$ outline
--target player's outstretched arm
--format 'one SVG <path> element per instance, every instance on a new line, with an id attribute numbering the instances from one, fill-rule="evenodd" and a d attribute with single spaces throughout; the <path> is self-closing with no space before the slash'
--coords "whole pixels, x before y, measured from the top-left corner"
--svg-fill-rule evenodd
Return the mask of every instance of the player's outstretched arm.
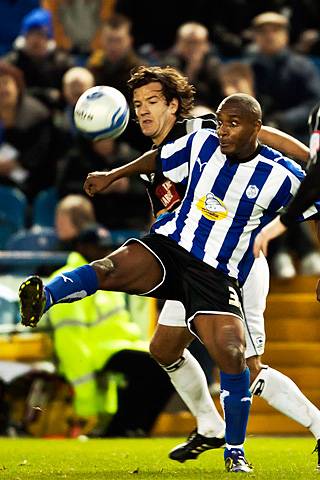
<path id="1" fill-rule="evenodd" d="M 261 251 L 266 257 L 268 248 L 269 241 L 279 236 L 286 231 L 286 227 L 281 221 L 279 216 L 278 216 L 263 228 L 257 236 L 256 236 L 253 249 L 255 258 L 258 258 Z"/>
<path id="2" fill-rule="evenodd" d="M 107 172 L 95 172 L 89 173 L 84 183 L 84 190 L 89 196 L 93 196 L 97 193 L 100 193 L 108 189 L 109 186 L 115 181 L 121 178 L 135 175 L 136 174 L 148 174 L 154 172 L 156 168 L 156 164 L 157 150 L 153 150 L 145 153 L 137 159 L 125 165 Z"/>
<path id="3" fill-rule="evenodd" d="M 263 143 L 275 149 L 279 150 L 287 156 L 306 162 L 308 161 L 310 152 L 309 148 L 305 144 L 293 137 L 275 128 L 263 125 L 260 130 L 258 138 Z"/>

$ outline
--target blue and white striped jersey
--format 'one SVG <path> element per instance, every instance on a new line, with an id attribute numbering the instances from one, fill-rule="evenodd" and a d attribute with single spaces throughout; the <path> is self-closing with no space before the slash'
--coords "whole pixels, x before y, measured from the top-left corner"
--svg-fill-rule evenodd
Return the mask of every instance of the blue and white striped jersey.
<path id="1" fill-rule="evenodd" d="M 303 170 L 293 161 L 283 157 L 281 153 L 263 145 L 253 159 L 240 163 L 233 161 L 221 153 L 218 137 L 214 130 L 201 129 L 162 147 L 159 157 L 164 176 L 177 183 L 181 182 L 186 184 L 186 193 L 180 205 L 175 211 L 166 214 L 153 224 L 152 231 L 170 238 L 199 259 L 230 276 L 238 279 L 240 284 L 244 283 L 254 261 L 252 246 L 255 237 L 262 227 L 273 219 L 288 203 L 297 190 L 304 176 Z M 299 221 L 309 218 L 320 211 L 320 203 L 314 205 L 300 217 Z"/>

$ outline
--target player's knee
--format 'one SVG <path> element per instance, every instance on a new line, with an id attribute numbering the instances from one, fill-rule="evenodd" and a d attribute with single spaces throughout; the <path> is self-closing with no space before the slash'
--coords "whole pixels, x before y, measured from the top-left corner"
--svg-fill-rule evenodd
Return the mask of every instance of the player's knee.
<path id="1" fill-rule="evenodd" d="M 104 283 L 103 282 L 107 275 L 114 271 L 115 267 L 113 261 L 108 257 L 104 257 L 104 258 L 94 261 L 90 264 L 93 267 L 97 274 L 99 281 L 100 285 Z"/>
<path id="2" fill-rule="evenodd" d="M 161 366 L 165 366 L 170 365 L 176 362 L 181 356 L 182 352 L 178 351 L 160 343 L 152 340 L 150 344 L 149 349 L 151 355 Z"/>
<path id="3" fill-rule="evenodd" d="M 221 363 L 220 368 L 225 371 L 229 371 L 233 373 L 240 373 L 245 367 L 245 358 L 244 354 L 245 348 L 242 344 L 234 343 L 235 344 L 230 343 L 223 348 L 220 353 L 220 358 L 222 359 Z"/>

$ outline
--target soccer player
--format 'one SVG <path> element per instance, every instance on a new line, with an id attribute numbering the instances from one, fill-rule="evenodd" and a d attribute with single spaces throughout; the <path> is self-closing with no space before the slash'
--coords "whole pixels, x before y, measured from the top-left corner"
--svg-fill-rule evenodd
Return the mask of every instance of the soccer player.
<path id="1" fill-rule="evenodd" d="M 244 357 L 245 346 L 240 285 L 244 283 L 254 261 L 252 247 L 255 234 L 289 201 L 291 188 L 294 192 L 303 176 L 299 167 L 269 148 L 258 145 L 257 137 L 261 124 L 261 111 L 259 103 L 251 96 L 239 94 L 226 98 L 218 108 L 218 136 L 214 131 L 199 130 L 162 147 L 161 152 L 149 152 L 127 166 L 108 172 L 95 172 L 88 175 L 84 188 L 90 196 L 104 190 L 119 177 L 141 173 L 148 174 L 155 171 L 157 162 L 161 163 L 164 175 L 173 182 L 187 184 L 186 192 L 179 208 L 166 214 L 154 223 L 151 234 L 140 240 L 133 239 L 107 257 L 56 277 L 43 288 L 40 277 L 30 277 L 21 284 L 20 291 L 22 322 L 28 325 L 35 325 L 43 312 L 56 303 L 74 301 L 94 293 L 97 289 L 119 291 L 181 301 L 186 309 L 186 320 L 191 332 L 199 337 L 220 368 L 221 374 L 221 400 L 225 411 L 226 433 L 225 464 L 228 471 L 250 472 L 252 468 L 245 459 L 243 446 L 250 405 L 249 374 Z M 178 109 L 178 99 L 172 98 L 168 113 Z M 301 220 L 308 218 L 317 213 L 317 207 L 311 207 Z M 170 351 L 170 337 L 166 346 Z"/>
<path id="2" fill-rule="evenodd" d="M 255 240 L 254 247 L 255 256 L 258 257 L 261 249 L 266 255 L 269 241 L 283 233 L 289 226 L 295 224 L 299 216 L 317 200 L 320 199 L 320 184 L 319 180 L 320 168 L 320 103 L 312 109 L 309 117 L 310 141 L 310 159 L 308 165 L 308 173 L 305 179 L 302 183 L 297 193 L 286 210 L 279 216 L 263 228 Z M 319 284 L 318 286 L 318 300 L 320 300 Z"/>
<path id="3" fill-rule="evenodd" d="M 197 420 L 197 431 L 193 432 L 186 442 L 173 449 L 168 456 L 174 460 L 183 461 L 197 458 L 203 451 L 221 446 L 224 441 L 224 422 L 215 407 L 208 390 L 206 380 L 199 364 L 189 351 L 185 348 L 193 338 L 187 330 L 185 323 L 185 310 L 181 303 L 168 300 L 163 307 L 150 348 L 152 354 L 167 372 L 176 389 Z M 242 289 L 245 318 L 246 350 L 245 354 L 250 371 L 251 392 L 262 397 L 272 406 L 311 430 L 316 439 L 320 439 L 320 412 L 302 393 L 294 382 L 286 376 L 271 367 L 262 364 L 261 359 L 265 345 L 264 312 L 269 285 L 269 270 L 265 258 L 261 257 L 254 265 Z M 173 68 L 141 67 L 133 70 L 129 85 L 137 119 L 143 133 L 152 139 L 155 146 L 160 147 L 190 132 L 203 128 L 216 128 L 217 124 L 214 114 L 194 119 L 186 117 L 192 108 L 192 86 Z M 163 176 L 162 171 L 158 168 L 155 173 L 144 177 L 155 217 L 178 208 L 186 190 L 186 185 L 174 183 Z M 285 150 L 288 155 L 292 154 L 304 160 L 308 158 L 309 150 L 301 143 L 279 131 L 263 127 L 259 133 L 259 140 Z M 181 108 L 168 115 L 172 96 L 177 97 Z M 171 341 L 168 349 L 168 337 Z"/>
<path id="4" fill-rule="evenodd" d="M 262 251 L 266 256 L 269 241 L 283 233 L 290 226 L 296 223 L 298 216 L 302 214 L 315 201 L 320 199 L 320 184 L 319 180 L 320 172 L 320 103 L 314 107 L 309 116 L 310 142 L 310 157 L 308 165 L 308 172 L 306 176 L 288 207 L 282 214 L 265 226 L 257 236 L 254 243 L 254 251 L 255 257 L 259 258 Z M 317 444 L 315 450 L 318 455 L 318 461 L 317 470 L 320 471 L 320 438 L 317 434 Z M 320 301 L 320 280 L 318 280 L 317 289 L 317 300 Z M 318 236 L 320 240 L 319 227 L 319 221 L 317 221 Z"/>

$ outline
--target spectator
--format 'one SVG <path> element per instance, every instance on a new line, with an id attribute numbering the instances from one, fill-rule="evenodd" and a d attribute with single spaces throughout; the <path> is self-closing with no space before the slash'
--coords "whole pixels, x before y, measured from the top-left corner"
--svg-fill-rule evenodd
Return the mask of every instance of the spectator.
<path id="1" fill-rule="evenodd" d="M 74 407 L 79 418 L 72 434 L 79 434 L 79 425 L 89 430 L 99 418 L 96 431 L 100 436 L 141 436 L 149 433 L 157 417 L 173 392 L 173 387 L 166 375 L 147 352 L 147 346 L 140 342 L 140 333 L 136 324 L 132 322 L 126 309 L 125 294 L 118 292 L 99 292 L 89 298 L 84 299 L 77 304 L 67 304 L 58 306 L 49 316 L 54 332 L 54 347 L 58 358 L 60 371 L 74 387 Z M 59 270 L 60 273 L 94 260 L 112 249 L 111 237 L 106 230 L 94 225 L 80 232 L 75 241 L 74 250 L 68 257 L 67 265 Z M 99 379 L 102 375 L 105 379 L 103 384 Z"/>
<path id="2" fill-rule="evenodd" d="M 114 14 L 103 25 L 100 37 L 101 48 L 95 50 L 89 58 L 87 65 L 94 75 L 96 80 L 96 84 L 104 85 L 108 85 L 118 89 L 126 96 L 128 96 L 127 87 L 126 83 L 129 78 L 131 69 L 136 66 L 143 64 L 143 60 L 139 58 L 134 49 L 133 44 L 133 38 L 131 34 L 131 22 L 128 18 L 118 14 Z"/>
<path id="3" fill-rule="evenodd" d="M 289 38 L 289 25 L 286 17 L 274 12 L 266 12 L 255 17 L 252 23 L 254 35 L 254 52 L 249 60 L 252 66 L 255 77 L 255 86 L 256 94 L 262 105 L 266 124 L 278 127 L 303 141 L 307 141 L 307 118 L 312 105 L 320 99 L 320 78 L 316 68 L 309 59 L 292 52 L 288 46 Z"/>
<path id="4" fill-rule="evenodd" d="M 164 56 L 161 63 L 164 65 L 169 65 L 175 67 L 187 77 L 189 82 L 195 86 L 197 92 L 196 97 L 196 103 L 215 109 L 222 99 L 222 95 L 218 78 L 218 70 L 220 62 L 212 46 L 209 41 L 209 34 L 207 29 L 204 25 L 194 22 L 189 22 L 182 25 L 178 28 L 175 44 Z"/>
<path id="5" fill-rule="evenodd" d="M 53 37 L 53 31 L 52 20 L 50 12 L 44 9 L 40 8 L 32 11 L 24 17 L 21 30 L 21 36 L 17 38 L 13 50 L 5 56 L 5 60 L 18 67 L 23 71 L 28 92 L 32 94 L 42 101 L 51 108 L 60 106 L 61 98 L 62 77 L 66 70 L 73 66 L 74 62 L 70 55 L 63 51 L 57 49 Z"/>
<path id="6" fill-rule="evenodd" d="M 82 230 L 96 222 L 95 214 L 91 200 L 83 195 L 68 195 L 58 202 L 55 213 L 55 225 L 57 236 L 62 245 L 67 250 L 72 250 L 73 244 L 79 233 Z"/>
<path id="7" fill-rule="evenodd" d="M 133 46 L 133 38 L 131 34 L 131 21 L 125 16 L 118 14 L 114 14 L 103 24 L 100 35 L 100 47 L 94 50 L 88 60 L 86 67 L 93 73 L 95 77 L 96 84 L 111 86 L 118 89 L 128 98 L 127 82 L 130 76 L 131 69 L 146 62 L 138 56 Z M 122 137 L 128 143 L 136 150 L 143 151 L 147 148 L 145 141 L 135 122 L 130 121 Z"/>
<path id="8" fill-rule="evenodd" d="M 96 223 L 96 217 L 91 199 L 82 195 L 71 194 L 61 199 L 58 203 L 55 214 L 55 225 L 57 236 L 60 242 L 60 247 L 65 250 L 70 251 L 74 249 L 75 243 L 80 231 L 85 229 Z M 141 328 L 144 340 L 148 339 L 152 326 L 150 323 L 150 315 L 156 322 L 156 304 L 153 299 L 146 302 L 145 297 L 130 295 L 127 299 L 127 306 L 132 316 Z M 122 232 L 124 236 L 126 232 Z"/>
<path id="9" fill-rule="evenodd" d="M 255 96 L 254 87 L 254 75 L 250 65 L 242 63 L 238 61 L 234 61 L 221 65 L 219 72 L 219 78 L 221 85 L 223 95 L 228 96 L 238 92 L 244 93 Z"/>
<path id="10" fill-rule="evenodd" d="M 74 144 L 59 163 L 59 171 L 57 179 L 57 188 L 61 197 L 73 193 L 79 194 L 83 192 L 83 181 L 90 172 L 97 170 L 110 170 L 126 163 L 134 157 L 135 153 L 124 143 L 118 140 L 106 139 L 95 142 L 84 137 L 78 136 Z M 93 203 L 98 222 L 103 224 L 113 229 L 121 229 L 130 228 L 143 230 L 147 225 L 149 218 L 149 207 L 146 201 L 146 195 L 142 183 L 137 179 L 122 179 L 114 184 L 114 188 L 110 189 L 106 194 L 95 197 Z"/>
<path id="11" fill-rule="evenodd" d="M 98 39 L 102 21 L 104 21 L 110 16 L 113 10 L 113 0 L 43 0 L 43 7 L 48 9 L 52 14 L 56 41 L 59 47 L 71 51 L 72 54 L 77 56 L 78 62 L 82 65 L 93 48 L 98 48 Z"/>
<path id="12" fill-rule="evenodd" d="M 88 89 L 94 86 L 95 82 L 93 75 L 89 70 L 83 67 L 73 67 L 66 71 L 62 79 L 62 93 L 66 104 L 63 111 L 59 111 L 55 113 L 55 122 L 59 127 L 66 138 L 63 140 L 70 145 L 70 141 L 73 141 L 74 137 L 78 135 L 78 132 L 75 126 L 73 116 L 75 104 L 80 96 Z"/>
<path id="13" fill-rule="evenodd" d="M 31 198 L 39 191 L 53 184 L 55 177 L 55 162 L 54 131 L 49 111 L 36 99 L 25 93 L 23 77 L 22 72 L 17 68 L 1 60 L 0 65 L 0 183 L 17 185 Z"/>

